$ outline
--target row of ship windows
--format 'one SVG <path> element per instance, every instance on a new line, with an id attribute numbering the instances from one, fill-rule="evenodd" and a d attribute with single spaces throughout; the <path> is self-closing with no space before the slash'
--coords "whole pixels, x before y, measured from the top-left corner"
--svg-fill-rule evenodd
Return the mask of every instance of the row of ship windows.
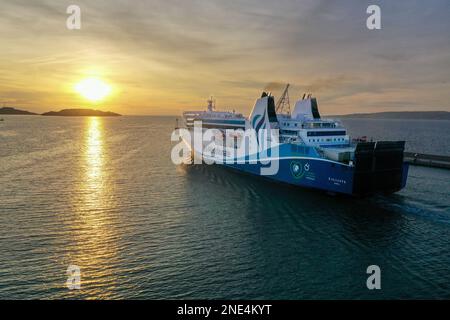
<path id="1" fill-rule="evenodd" d="M 342 142 L 346 140 L 343 138 L 327 138 L 325 139 L 309 139 L 309 142 L 333 142 L 331 141 L 338 142 Z"/>
<path id="2" fill-rule="evenodd" d="M 284 122 L 283 124 L 286 126 L 290 126 L 291 123 Z M 295 127 L 297 127 L 298 123 L 294 123 Z"/>
<path id="3" fill-rule="evenodd" d="M 307 123 L 300 126 L 303 128 L 335 128 L 338 126 L 334 123 Z M 296 128 L 298 125 L 299 124 L 295 122 L 293 123 L 287 122 L 283 122 L 283 125 L 286 126 L 291 126 L 292 123 Z"/>

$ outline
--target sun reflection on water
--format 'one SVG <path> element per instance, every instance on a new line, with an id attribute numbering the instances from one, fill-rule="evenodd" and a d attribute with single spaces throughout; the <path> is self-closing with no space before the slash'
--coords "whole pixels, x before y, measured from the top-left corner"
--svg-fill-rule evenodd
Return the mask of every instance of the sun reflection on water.
<path id="1" fill-rule="evenodd" d="M 112 271 L 112 267 L 117 257 L 117 239 L 116 220 L 113 183 L 111 181 L 111 172 L 108 168 L 108 153 L 105 146 L 103 118 L 90 117 L 85 119 L 85 125 L 78 183 L 74 192 L 76 195 L 74 204 L 75 216 L 71 227 L 75 247 L 69 250 L 68 263 L 80 266 L 82 275 L 82 289 L 80 293 L 89 298 L 112 298 L 110 288 L 115 288 L 117 279 Z"/>
<path id="2" fill-rule="evenodd" d="M 88 118 L 88 123 L 86 133 L 86 143 L 85 158 L 87 167 L 86 178 L 89 189 L 97 190 L 101 190 L 101 184 L 103 164 L 104 157 L 103 148 L 102 125 L 101 121 L 97 117 Z"/>

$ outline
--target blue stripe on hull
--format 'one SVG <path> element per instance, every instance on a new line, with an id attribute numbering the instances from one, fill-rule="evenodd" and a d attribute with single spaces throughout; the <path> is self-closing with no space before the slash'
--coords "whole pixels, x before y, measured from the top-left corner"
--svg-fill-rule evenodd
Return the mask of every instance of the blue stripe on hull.
<path id="1" fill-rule="evenodd" d="M 375 179 L 377 172 L 372 172 L 363 173 L 369 175 L 363 183 L 367 183 L 368 188 L 363 188 L 362 191 L 356 188 L 355 167 L 326 159 L 318 158 L 313 148 L 284 144 L 279 147 L 280 158 L 277 157 L 279 165 L 276 175 L 261 175 L 261 168 L 267 168 L 269 165 L 264 165 L 259 162 L 253 164 L 245 163 L 229 163 L 217 164 L 244 172 L 276 181 L 302 187 L 311 188 L 332 192 L 353 195 L 362 195 L 380 192 L 395 192 L 405 187 L 409 168 L 408 163 L 403 163 L 401 170 L 401 182 L 398 186 L 390 187 L 388 180 L 384 190 L 377 188 L 377 184 L 384 181 Z M 244 158 L 248 161 L 248 155 Z M 258 154 L 258 158 L 262 155 Z"/>
<path id="2" fill-rule="evenodd" d="M 335 163 L 311 159 L 281 159 L 279 162 L 279 169 L 277 174 L 273 175 L 264 175 L 263 177 L 277 181 L 303 187 L 319 189 L 339 193 L 352 194 L 353 184 L 353 168 Z M 261 176 L 261 169 L 262 165 L 259 163 L 257 164 L 223 164 L 224 166 L 259 176 Z"/>

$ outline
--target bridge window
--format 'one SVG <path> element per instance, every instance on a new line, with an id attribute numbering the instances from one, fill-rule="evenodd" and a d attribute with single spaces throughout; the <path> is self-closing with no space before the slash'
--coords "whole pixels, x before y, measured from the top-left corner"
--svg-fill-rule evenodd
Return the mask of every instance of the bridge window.
<path id="1" fill-rule="evenodd" d="M 347 133 L 344 131 L 308 131 L 307 134 L 307 136 L 335 136 L 344 135 Z"/>

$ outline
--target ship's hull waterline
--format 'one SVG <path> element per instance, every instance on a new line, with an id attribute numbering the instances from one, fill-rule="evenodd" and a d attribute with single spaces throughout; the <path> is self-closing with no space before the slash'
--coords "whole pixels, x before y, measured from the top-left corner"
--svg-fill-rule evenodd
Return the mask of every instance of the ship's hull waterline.
<path id="1" fill-rule="evenodd" d="M 356 167 L 325 159 L 301 156 L 297 155 L 280 155 L 276 157 L 268 157 L 264 155 L 255 158 L 262 160 L 251 163 L 246 159 L 239 159 L 218 161 L 218 158 L 208 157 L 200 151 L 195 151 L 193 147 L 188 141 L 184 140 L 184 142 L 191 151 L 191 161 L 196 157 L 204 160 L 201 165 L 207 165 L 206 163 L 213 165 L 222 166 L 228 169 L 263 178 L 275 182 L 283 183 L 298 187 L 319 190 L 334 194 L 344 194 L 354 196 L 366 196 L 381 192 L 384 193 L 393 193 L 398 191 L 405 187 L 409 167 L 408 163 L 402 163 L 400 167 L 386 172 L 370 170 L 369 172 L 358 172 Z M 262 174 L 262 169 L 267 168 L 277 161 L 277 171 L 273 174 Z"/>

